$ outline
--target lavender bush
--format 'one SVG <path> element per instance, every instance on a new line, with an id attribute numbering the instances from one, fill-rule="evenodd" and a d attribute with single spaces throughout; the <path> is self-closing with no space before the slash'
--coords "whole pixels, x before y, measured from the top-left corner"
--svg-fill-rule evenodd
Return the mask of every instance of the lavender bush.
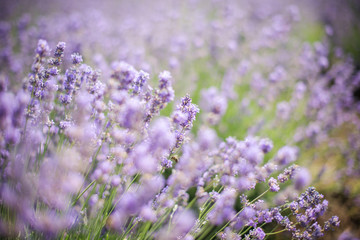
<path id="1" fill-rule="evenodd" d="M 91 3 L 84 12 L 52 13 L 45 5 L 41 9 L 48 12 L 39 18 L 26 13 L 16 20 L 0 22 L 0 88 L 1 206 L 0 233 L 2 237 L 38 239 L 60 238 L 123 239 L 265 239 L 270 238 L 317 239 L 340 225 L 340 218 L 326 212 L 329 203 L 311 184 L 356 198 L 359 169 L 359 103 L 356 97 L 360 82 L 360 76 L 350 58 L 329 42 L 333 34 L 331 26 L 322 27 L 315 38 L 301 23 L 312 20 L 307 11 L 310 5 L 287 5 L 281 1 L 268 4 L 256 1 L 212 1 L 211 5 L 201 1 L 143 3 L 135 6 L 109 1 L 99 7 L 99 11 L 91 9 Z M 114 8 L 129 10 L 119 16 L 110 9 Z M 66 8 L 66 3 L 55 7 Z"/>
<path id="2" fill-rule="evenodd" d="M 318 238 L 333 226 L 339 226 L 339 218 L 334 216 L 322 226 L 316 220 L 326 212 L 328 203 L 313 187 L 309 188 L 299 197 L 275 203 L 267 203 L 261 199 L 268 192 L 279 192 L 280 184 L 294 178 L 294 188 L 300 191 L 307 183 L 304 174 L 296 165 L 283 169 L 296 160 L 297 148 L 286 146 L 280 149 L 274 158 L 264 163 L 264 155 L 273 149 L 271 140 L 252 137 L 240 141 L 230 137 L 220 144 L 216 132 L 205 126 L 199 130 L 197 139 L 192 139 L 189 134 L 199 109 L 186 94 L 178 104 L 170 117 L 159 117 L 159 111 L 175 98 L 170 72 L 165 71 L 159 74 L 159 84 L 156 89 L 148 85 L 149 74 L 138 70 L 124 62 L 115 62 L 108 84 L 103 84 L 95 70 L 83 63 L 82 56 L 77 53 L 71 54 L 72 64 L 64 73 L 59 70 L 64 55 L 65 43 L 59 41 L 52 55 L 48 43 L 41 39 L 38 43 L 33 65 L 22 90 L 15 93 L 8 91 L 6 81 L 2 82 L 1 98 L 9 102 L 2 105 L 2 175 L 3 183 L 1 187 L 2 205 L 2 230 L 4 234 L 29 238 L 57 237 L 66 238 L 82 237 L 99 238 L 118 237 L 134 239 L 155 238 L 159 239 L 244 238 L 262 239 L 277 232 L 290 231 L 294 238 Z M 277 223 L 272 231 L 268 232 L 263 227 Z M 264 192 L 257 196 L 248 192 L 253 189 Z M 240 196 L 241 202 L 236 205 L 236 200 Z"/>

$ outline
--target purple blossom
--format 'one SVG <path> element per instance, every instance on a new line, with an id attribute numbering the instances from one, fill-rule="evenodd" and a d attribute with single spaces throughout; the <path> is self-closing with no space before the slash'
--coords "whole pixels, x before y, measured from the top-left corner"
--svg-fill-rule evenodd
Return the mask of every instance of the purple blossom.
<path id="1" fill-rule="evenodd" d="M 189 95 L 187 95 L 181 99 L 181 103 L 177 105 L 176 110 L 173 112 L 172 117 L 173 122 L 176 124 L 176 131 L 175 129 L 176 140 L 175 147 L 178 148 L 182 145 L 185 139 L 185 133 L 186 131 L 191 129 L 196 118 L 196 114 L 200 111 L 196 104 L 192 104 L 192 101 Z"/>
<path id="2" fill-rule="evenodd" d="M 55 67 L 53 67 L 49 69 L 48 72 L 51 76 L 55 76 L 59 74 L 59 70 Z"/>
<path id="3" fill-rule="evenodd" d="M 339 225 L 340 220 L 336 215 L 322 225 L 319 220 L 330 204 L 313 188 L 309 188 L 299 198 L 296 191 L 310 183 L 310 174 L 294 165 L 285 169 L 276 179 L 270 176 L 296 160 L 298 154 L 324 141 L 330 147 L 335 146 L 348 159 L 347 174 L 356 176 L 358 144 L 356 136 L 340 142 L 331 136 L 341 126 L 359 126 L 358 115 L 359 104 L 354 97 L 359 87 L 360 78 L 351 61 L 336 49 L 331 57 L 326 37 L 322 43 L 305 44 L 300 59 L 290 46 L 298 45 L 292 31 L 302 9 L 292 6 L 280 12 L 275 5 L 253 3 L 244 9 L 234 1 L 216 1 L 204 10 L 198 1 L 191 1 L 192 14 L 187 16 L 186 27 L 179 32 L 177 28 L 183 17 L 178 4 L 173 2 L 167 14 L 153 14 L 154 11 L 144 11 L 139 18 L 139 8 L 129 9 L 115 28 L 108 21 L 119 22 L 111 14 L 107 16 L 97 9 L 75 13 L 70 9 L 65 19 L 62 14 L 46 14 L 39 18 L 24 17 L 13 22 L 0 22 L 0 152 L 2 209 L 12 217 L 10 222 L 4 218 L 0 225 L 1 234 L 5 237 L 29 235 L 57 238 L 64 232 L 72 239 L 80 232 L 95 238 L 117 234 L 123 238 L 141 237 L 140 229 L 144 230 L 143 237 L 161 239 L 193 239 L 211 237 L 201 234 L 229 223 L 218 237 L 232 239 L 264 239 L 266 235 L 260 224 L 275 222 L 292 234 L 294 239 L 312 239 L 320 237 L 328 230 Z M 282 183 L 293 178 L 281 192 L 264 196 L 260 200 L 247 191 L 269 185 L 271 191 L 280 192 L 278 181 Z M 237 123 L 244 130 L 234 131 L 233 135 L 272 135 L 274 142 L 267 138 L 248 137 L 242 142 L 231 136 L 221 143 L 217 141 L 234 128 Z M 193 94 L 184 96 L 169 117 L 169 109 L 163 109 L 176 98 L 173 86 L 179 86 L 181 80 L 184 91 Z M 150 74 L 165 64 L 172 66 L 173 72 L 164 71 L 159 74 L 157 87 L 151 88 Z M 31 68 L 27 64 L 32 62 L 35 36 L 46 37 L 51 44 L 61 39 L 68 39 L 67 44 L 59 41 L 53 52 L 46 40 L 39 40 Z M 272 156 L 271 149 L 287 139 L 299 139 L 298 148 L 285 146 Z M 277 119 L 298 129 L 302 138 L 293 138 L 291 130 L 284 133 Z M 212 80 L 222 79 L 221 91 L 206 84 L 220 85 Z M 94 69 L 82 62 L 93 59 Z M 13 16 L 11 7 L 5 7 L 6 15 Z M 65 58 L 65 48 L 74 54 Z M 339 169 L 339 179 L 343 180 L 343 169 Z M 163 10 L 169 7 L 168 3 L 161 2 Z M 193 102 L 200 100 L 201 111 Z M 207 23 L 209 10 L 213 21 Z M 240 207 L 236 202 L 242 193 Z M 200 120 L 193 130 L 196 117 Z M 147 71 L 136 71 L 135 66 Z M 275 204 L 274 208 L 268 208 L 268 204 Z M 218 124 L 213 130 L 209 126 Z"/>
<path id="4" fill-rule="evenodd" d="M 83 60 L 82 56 L 78 53 L 73 53 L 71 56 L 72 63 L 75 65 L 81 64 L 83 61 Z"/>
<path id="5" fill-rule="evenodd" d="M 144 143 L 145 144 L 138 145 L 133 151 L 131 155 L 131 159 L 132 159 L 135 165 L 138 170 L 147 173 L 152 173 L 156 172 L 158 164 L 156 159 L 151 155 L 149 154 L 149 150 L 147 145 Z"/>
<path id="6" fill-rule="evenodd" d="M 260 147 L 256 145 L 252 146 L 251 146 L 247 148 L 246 148 L 243 154 L 244 156 L 249 162 L 250 163 L 255 166 L 263 162 L 264 154 L 262 150 L 262 149 L 258 148 Z"/>
<path id="7" fill-rule="evenodd" d="M 138 73 L 138 74 L 134 81 L 133 90 L 134 94 L 139 94 L 142 90 L 145 84 L 146 84 L 150 77 L 149 78 L 149 74 L 141 70 Z"/>
<path id="8" fill-rule="evenodd" d="M 295 189 L 300 190 L 309 185 L 309 184 L 311 180 L 311 176 L 308 170 L 304 168 L 301 168 L 296 171 L 293 179 L 294 183 Z"/>
<path id="9" fill-rule="evenodd" d="M 292 162 L 296 161 L 298 149 L 296 147 L 286 146 L 278 150 L 278 151 L 275 157 L 275 162 L 281 165 L 285 166 Z"/>
<path id="10" fill-rule="evenodd" d="M 169 87 L 171 87 L 171 81 L 172 77 L 169 71 L 164 71 L 160 73 L 158 77 L 159 77 L 159 89 L 165 89 Z"/>
<path id="11" fill-rule="evenodd" d="M 324 226 L 324 230 L 327 231 L 331 229 L 331 227 L 339 227 L 340 225 L 340 220 L 338 216 L 332 216 L 329 220 L 325 222 Z"/>
<path id="12" fill-rule="evenodd" d="M 261 139 L 259 142 L 260 147 L 261 149 L 265 154 L 271 151 L 273 147 L 273 144 L 271 140 L 269 139 Z"/>
<path id="13" fill-rule="evenodd" d="M 280 189 L 280 188 L 276 180 L 277 179 L 275 179 L 272 177 L 271 177 L 268 182 L 270 189 L 270 191 L 274 192 L 278 192 Z"/>
<path id="14" fill-rule="evenodd" d="M 239 216 L 236 221 L 236 228 L 239 229 L 240 229 L 246 225 L 251 219 L 255 217 L 256 213 L 256 212 L 253 208 L 249 207 L 244 207 L 244 208 L 239 215 Z"/>
<path id="15" fill-rule="evenodd" d="M 50 47 L 47 42 L 46 40 L 40 39 L 38 42 L 38 43 L 37 47 L 35 51 L 40 57 L 44 57 L 49 55 L 50 53 Z"/>
<path id="16" fill-rule="evenodd" d="M 221 116 L 224 115 L 227 108 L 227 101 L 226 97 L 219 93 L 218 94 L 218 90 L 214 87 L 202 91 L 201 94 L 201 101 L 200 105 L 206 113 L 207 112 L 208 112 L 207 121 L 211 124 L 217 124 L 220 120 Z"/>
<path id="17" fill-rule="evenodd" d="M 172 77 L 170 73 L 171 72 L 166 71 L 159 73 L 159 86 L 158 95 L 162 103 L 167 103 L 173 100 L 174 98 L 174 91 L 172 87 L 171 81 Z"/>
<path id="18" fill-rule="evenodd" d="M 141 218 L 145 220 L 146 221 L 148 221 L 155 222 L 157 218 L 156 219 L 156 214 L 154 210 L 150 209 L 152 208 L 148 206 L 145 206 L 141 209 L 140 214 Z"/>
<path id="19" fill-rule="evenodd" d="M 159 156 L 166 154 L 168 152 L 175 142 L 175 135 L 171 132 L 170 123 L 168 119 L 166 118 L 159 118 L 154 122 L 149 131 L 150 142 L 150 146 L 149 147 L 151 152 L 158 153 Z"/>
<path id="20" fill-rule="evenodd" d="M 121 200 L 120 204 L 121 208 L 126 214 L 131 215 L 136 214 L 141 208 L 141 201 L 135 193 L 126 193 Z"/>
<path id="21" fill-rule="evenodd" d="M 112 65 L 112 69 L 113 71 L 111 75 L 111 77 L 118 83 L 116 83 L 119 89 L 123 89 L 126 90 L 130 89 L 131 86 L 135 79 L 137 75 L 137 71 L 134 68 L 134 67 L 124 62 L 114 62 Z"/>
<path id="22" fill-rule="evenodd" d="M 250 231 L 250 236 L 254 239 L 258 240 L 262 240 L 264 239 L 266 235 L 265 232 L 261 229 L 263 228 L 257 227 L 259 228 L 256 228 Z"/>
<path id="23" fill-rule="evenodd" d="M 122 127 L 129 129 L 135 129 L 141 127 L 144 113 L 144 109 L 142 108 L 140 103 L 138 99 L 131 99 L 124 104 L 121 112 L 118 117 L 119 118 L 119 122 Z"/>
<path id="24" fill-rule="evenodd" d="M 54 56 L 57 57 L 62 57 L 64 55 L 64 51 L 66 46 L 66 43 L 64 42 L 59 42 L 56 47 L 56 48 Z"/>
<path id="25" fill-rule="evenodd" d="M 189 211 L 185 210 L 177 214 L 176 215 L 174 218 L 174 223 L 175 228 L 174 230 L 177 234 L 181 236 L 181 235 L 185 234 L 190 231 L 193 226 L 194 226 L 195 218 L 193 213 Z"/>
<path id="26" fill-rule="evenodd" d="M 198 142 L 202 150 L 210 150 L 215 148 L 216 147 L 217 139 L 217 135 L 215 131 L 209 128 L 201 128 L 198 133 Z"/>
<path id="27" fill-rule="evenodd" d="M 233 207 L 235 199 L 235 195 L 236 193 L 234 190 L 230 189 L 225 189 L 220 195 L 217 200 L 215 204 L 215 206 L 209 215 L 210 222 L 214 224 L 219 225 L 223 223 L 232 219 L 235 214 Z"/>
<path id="28" fill-rule="evenodd" d="M 161 163 L 161 167 L 162 166 L 165 168 L 171 168 L 173 166 L 173 162 L 165 157 L 164 156 Z"/>

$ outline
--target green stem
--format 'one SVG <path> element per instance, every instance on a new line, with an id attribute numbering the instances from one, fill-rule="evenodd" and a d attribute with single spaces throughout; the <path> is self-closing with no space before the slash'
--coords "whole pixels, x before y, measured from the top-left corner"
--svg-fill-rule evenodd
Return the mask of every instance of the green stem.
<path id="1" fill-rule="evenodd" d="M 199 214 L 199 220 L 200 220 L 208 214 L 214 207 L 214 205 L 210 206 L 211 202 L 207 204 L 209 205 L 205 207 L 207 208 L 204 208 L 204 211 Z"/>
<path id="2" fill-rule="evenodd" d="M 72 204 L 73 207 L 76 203 L 85 192 L 97 181 L 95 180 L 93 180 L 82 192 L 78 195 Z"/>
<path id="3" fill-rule="evenodd" d="M 247 228 L 242 232 L 240 233 L 241 237 L 242 235 L 247 233 L 252 227 L 253 226 L 250 226 Z"/>
<path id="4" fill-rule="evenodd" d="M 288 230 L 286 229 L 281 230 L 276 232 L 271 232 L 265 234 L 267 235 L 274 235 Z"/>
<path id="5" fill-rule="evenodd" d="M 265 191 L 257 197 L 250 202 L 251 205 L 253 203 L 263 196 L 270 190 L 268 189 Z"/>
<path id="6" fill-rule="evenodd" d="M 147 222 L 143 228 L 140 232 L 141 232 L 141 235 L 137 238 L 140 239 L 145 239 L 146 234 L 151 226 L 152 223 L 151 222 Z"/>
<path id="7" fill-rule="evenodd" d="M 136 217 L 133 217 L 129 225 L 130 228 L 127 230 L 121 238 L 122 239 L 126 239 L 126 235 L 139 223 L 138 221 L 134 224 L 132 224 L 135 218 Z"/>
<path id="8" fill-rule="evenodd" d="M 201 240 L 205 238 L 214 228 L 214 226 L 209 227 L 205 228 L 205 231 L 201 233 L 201 235 L 197 238 L 195 239 L 200 240 Z"/>
<path id="9" fill-rule="evenodd" d="M 208 198 L 204 204 L 202 205 L 204 206 L 203 211 L 200 212 L 199 216 L 199 220 L 203 218 L 203 217 L 207 215 L 207 214 L 213 207 L 213 206 L 209 208 L 207 207 L 213 202 L 209 200 L 212 198 Z M 217 192 L 221 192 L 224 187 L 225 186 L 221 186 Z M 209 186 L 205 188 L 205 190 L 206 192 L 209 188 Z"/>
<path id="10" fill-rule="evenodd" d="M 196 195 L 192 200 L 193 201 L 189 201 L 191 202 L 186 206 L 186 210 L 187 209 L 191 208 L 194 203 L 195 203 L 197 199 Z"/>

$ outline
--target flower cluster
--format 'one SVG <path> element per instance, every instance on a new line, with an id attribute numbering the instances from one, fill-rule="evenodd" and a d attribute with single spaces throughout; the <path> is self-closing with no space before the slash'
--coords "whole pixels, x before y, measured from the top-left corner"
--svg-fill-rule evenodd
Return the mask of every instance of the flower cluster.
<path id="1" fill-rule="evenodd" d="M 47 77 L 43 74 L 52 68 L 61 66 L 64 43 L 60 42 L 57 46 L 54 56 L 50 56 L 48 42 L 40 40 L 36 49 L 35 63 L 41 71 L 33 71 L 30 75 L 47 87 L 51 83 L 52 89 L 43 88 L 45 98 L 38 98 L 34 92 L 41 85 L 32 83 L 31 76 L 25 93 L 22 89 L 15 95 L 8 91 L 6 83 L 2 83 L 1 98 L 11 102 L 3 107 L 2 126 L 14 131 L 2 133 L 2 176 L 1 193 L 3 206 L 12 219 L 2 223 L 5 235 L 18 234 L 25 237 L 27 228 L 40 236 L 49 237 L 65 234 L 89 234 L 94 237 L 101 237 L 104 233 L 139 238 L 155 237 L 161 239 L 193 238 L 217 236 L 220 231 L 208 232 L 209 225 L 226 230 L 226 234 L 231 235 L 244 228 L 251 228 L 241 234 L 248 238 L 264 239 L 267 234 L 260 224 L 269 224 L 275 220 L 291 232 L 295 225 L 289 222 L 285 223 L 281 212 L 287 205 L 282 205 L 272 209 L 263 209 L 261 197 L 269 191 L 278 192 L 281 186 L 271 175 L 297 159 L 297 149 L 289 146 L 281 148 L 274 158 L 264 163 L 265 155 L 272 151 L 273 144 L 270 139 L 250 137 L 241 142 L 231 137 L 221 144 L 215 131 L 205 126 L 199 129 L 194 141 L 189 134 L 199 110 L 188 94 L 182 98 L 170 117 L 159 116 L 160 111 L 174 98 L 170 72 L 164 71 L 159 76 L 159 86 L 153 90 L 147 82 L 150 75 L 124 62 L 115 63 L 108 85 L 102 82 L 97 71 L 82 63 L 81 54 L 71 54 L 72 64 L 63 74 L 58 68 L 57 74 Z M 307 226 L 326 211 L 327 201 L 313 203 L 319 198 L 309 196 L 314 190 L 310 189 L 291 205 L 298 223 Z M 246 195 L 242 196 L 243 205 L 240 211 L 234 207 L 237 198 L 267 181 L 268 186 L 264 193 L 249 202 Z M 298 170 L 286 169 L 279 177 L 280 182 L 296 177 Z M 305 234 L 320 236 L 321 231 L 312 224 Z M 326 229 L 338 225 L 339 219 L 335 216 L 324 225 Z M 195 212 L 188 208 L 197 206 L 200 218 L 196 221 Z M 298 212 L 294 205 L 305 209 L 305 215 Z M 37 115 L 28 113 L 36 106 Z M 194 196 L 188 192 L 194 187 Z"/>
<path id="2" fill-rule="evenodd" d="M 282 1 L 207 1 L 154 1 L 150 4 L 145 1 L 135 7 L 126 2 L 106 1 L 95 6 L 91 2 L 80 1 L 81 11 L 67 1 L 57 6 L 65 12 L 52 13 L 47 5 L 35 0 L 31 10 L 42 12 L 41 17 L 24 14 L 18 19 L 0 22 L 0 127 L 0 236 L 24 238 L 92 238 L 161 239 L 263 239 L 276 234 L 288 234 L 297 239 L 316 239 L 339 225 L 340 221 L 337 215 L 321 223 L 329 202 L 310 185 L 312 176 L 317 175 L 317 189 L 322 190 L 324 181 L 334 185 L 339 194 L 355 197 L 359 194 L 354 186 L 360 173 L 359 100 L 360 74 L 352 61 L 341 49 L 331 45 L 333 33 L 331 26 L 325 26 L 323 34 L 316 39 L 301 39 L 301 14 L 311 8 L 311 4 L 288 5 Z M 18 16 L 17 8 L 9 6 L 2 11 L 10 16 Z M 121 15 L 114 11 L 116 6 L 121 8 Z"/>

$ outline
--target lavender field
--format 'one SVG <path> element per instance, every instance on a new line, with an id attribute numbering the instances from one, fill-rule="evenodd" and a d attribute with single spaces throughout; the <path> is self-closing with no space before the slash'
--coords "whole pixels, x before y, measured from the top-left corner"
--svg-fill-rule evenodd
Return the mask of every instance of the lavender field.
<path id="1" fill-rule="evenodd" d="M 0 8 L 0 239 L 91 239 L 158 240 L 323 239 L 360 240 L 360 16 L 360 4 L 355 0 L 340 1 L 334 0 L 223 0 L 85 1 L 1 0 Z"/>

